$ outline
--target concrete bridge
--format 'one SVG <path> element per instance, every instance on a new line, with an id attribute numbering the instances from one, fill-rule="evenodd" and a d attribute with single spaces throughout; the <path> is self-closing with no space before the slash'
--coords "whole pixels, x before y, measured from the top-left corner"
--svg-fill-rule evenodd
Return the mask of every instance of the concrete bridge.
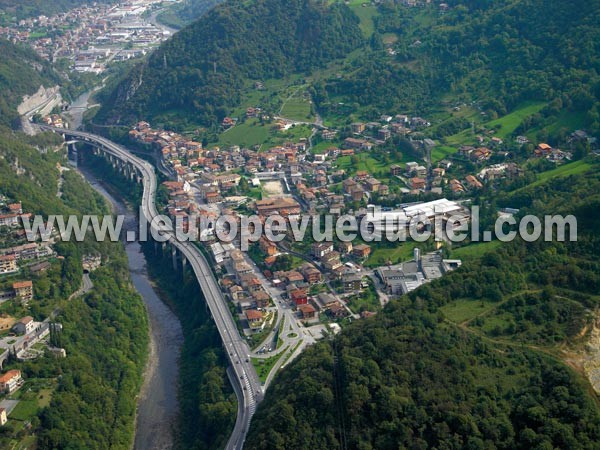
<path id="1" fill-rule="evenodd" d="M 179 242 L 173 232 L 161 232 L 164 240 L 163 244 L 171 248 L 174 265 L 178 267 L 177 260 L 181 259 L 183 267 L 189 263 L 198 281 L 213 319 L 217 327 L 231 365 L 228 370 L 228 374 L 238 399 L 238 412 L 234 429 L 227 443 L 226 449 L 242 449 L 249 426 L 257 405 L 263 399 L 263 390 L 259 379 L 249 357 L 250 351 L 245 340 L 240 336 L 235 322 L 229 310 L 226 300 L 212 271 L 211 266 L 199 248 L 193 242 Z M 94 151 L 108 159 L 114 168 L 132 181 L 143 185 L 143 193 L 140 214 L 143 214 L 149 229 L 147 235 L 151 238 L 151 228 L 156 233 L 159 229 L 158 212 L 155 206 L 155 197 L 157 186 L 157 179 L 152 164 L 134 155 L 123 147 L 105 138 L 90 133 L 57 128 L 41 125 L 40 129 L 62 134 L 66 141 L 84 142 L 94 147 Z"/>

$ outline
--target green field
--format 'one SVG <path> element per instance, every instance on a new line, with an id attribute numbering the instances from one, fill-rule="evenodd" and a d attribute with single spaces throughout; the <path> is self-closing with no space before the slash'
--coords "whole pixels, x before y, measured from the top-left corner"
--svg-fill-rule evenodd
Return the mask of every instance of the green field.
<path id="1" fill-rule="evenodd" d="M 10 415 L 10 419 L 18 420 L 23 421 L 31 420 L 37 413 L 39 407 L 38 405 L 38 401 L 34 400 L 20 400 L 13 410 Z"/>
<path id="2" fill-rule="evenodd" d="M 298 90 L 298 85 L 296 84 L 301 77 L 300 75 L 294 74 L 281 79 L 271 79 L 263 80 L 263 84 L 264 88 L 260 90 L 255 88 L 253 81 L 248 83 L 241 95 L 240 105 L 231 111 L 230 116 L 240 118 L 245 116 L 248 107 L 259 107 L 268 112 L 272 113 L 279 110 L 287 98 L 296 91 Z"/>
<path id="3" fill-rule="evenodd" d="M 286 101 L 283 106 L 280 113 L 281 116 L 291 120 L 310 122 L 312 122 L 314 119 L 311 112 L 311 102 L 309 99 L 299 96 L 294 96 Z"/>
<path id="4" fill-rule="evenodd" d="M 353 156 L 344 156 L 337 159 L 337 167 L 346 171 L 349 175 L 354 173 L 357 171 L 367 171 L 369 174 L 374 175 L 379 172 L 385 172 L 386 176 L 389 171 L 389 165 L 379 161 L 367 153 L 361 153 L 354 155 L 359 161 L 354 165 L 352 161 Z"/>
<path id="5" fill-rule="evenodd" d="M 41 409 L 42 408 L 49 406 L 52 396 L 53 390 L 51 389 L 43 389 L 39 391 L 38 400 L 38 405 Z"/>
<path id="6" fill-rule="evenodd" d="M 270 134 L 269 127 L 261 125 L 257 119 L 250 119 L 244 123 L 237 125 L 221 134 L 219 138 L 218 144 L 222 146 L 227 145 L 233 145 L 248 146 L 259 145 L 265 142 L 269 138 Z"/>
<path id="7" fill-rule="evenodd" d="M 479 315 L 486 313 L 495 307 L 495 303 L 482 300 L 460 299 L 447 304 L 440 308 L 447 319 L 455 323 L 462 323 L 473 319 Z"/>
<path id="8" fill-rule="evenodd" d="M 352 0 L 349 5 L 360 21 L 359 26 L 365 37 L 369 37 L 373 34 L 374 30 L 374 23 L 373 19 L 375 15 L 377 15 L 378 11 L 376 6 L 374 6 L 367 2 L 363 2 Z"/>
<path id="9" fill-rule="evenodd" d="M 336 144 L 331 141 L 322 141 L 312 147 L 311 152 L 314 154 L 322 154 L 327 152 L 329 148 L 334 147 L 339 147 L 339 144 Z"/>
<path id="10" fill-rule="evenodd" d="M 500 241 L 493 241 L 487 242 L 473 243 L 467 246 L 451 250 L 451 259 L 471 259 L 478 258 L 482 256 L 486 253 L 494 250 L 498 248 L 503 243 Z"/>
<path id="11" fill-rule="evenodd" d="M 564 111 L 558 115 L 557 119 L 552 123 L 538 126 L 527 131 L 526 136 L 534 143 L 537 139 L 537 133 L 543 129 L 547 134 L 552 135 L 558 133 L 561 129 L 565 129 L 571 131 L 578 129 L 584 128 L 586 122 L 585 117 L 585 113 L 579 112 Z"/>
<path id="12" fill-rule="evenodd" d="M 500 118 L 483 123 L 486 129 L 491 129 L 498 128 L 494 136 L 505 139 L 512 134 L 525 118 L 540 111 L 547 104 L 543 102 L 525 102 L 510 113 Z M 459 145 L 468 143 L 473 141 L 474 137 L 473 132 L 469 129 L 460 132 L 454 135 L 444 138 L 444 143 L 451 145 Z M 474 122 L 477 124 L 479 119 Z M 475 117 L 468 116 L 473 119 Z"/>
<path id="13" fill-rule="evenodd" d="M 310 127 L 305 125 L 296 125 L 285 131 L 280 132 L 275 129 L 273 124 L 261 124 L 258 119 L 250 119 L 220 134 L 217 145 L 222 146 L 238 145 L 242 147 L 249 147 L 257 145 L 263 146 L 267 148 L 282 144 L 287 141 L 292 141 L 296 142 L 303 138 L 308 138 L 311 133 Z"/>
<path id="14" fill-rule="evenodd" d="M 522 122 L 525 118 L 538 112 L 546 106 L 546 103 L 542 102 L 527 102 L 522 104 L 512 112 L 498 119 L 485 123 L 486 128 L 493 128 L 500 126 L 495 135 L 504 139 L 513 134 L 516 129 Z"/>
<path id="15" fill-rule="evenodd" d="M 435 162 L 439 161 L 447 157 L 448 156 L 453 154 L 458 151 L 458 149 L 454 147 L 448 146 L 437 146 L 432 150 L 431 155 L 432 161 Z"/>
<path id="16" fill-rule="evenodd" d="M 539 174 L 537 181 L 524 188 L 537 186 L 552 178 L 581 174 L 587 171 L 591 168 L 591 164 L 583 160 L 577 161 L 562 165 L 556 168 Z"/>
<path id="17" fill-rule="evenodd" d="M 29 38 L 30 40 L 34 40 L 38 39 L 45 38 L 49 35 L 48 34 L 46 31 L 34 31 L 29 34 Z"/>
<path id="18" fill-rule="evenodd" d="M 279 143 L 285 140 L 290 140 L 296 142 L 303 138 L 308 138 L 312 133 L 312 128 L 308 125 L 294 125 L 289 129 L 283 132 L 277 133 L 272 141 Z"/>
<path id="19" fill-rule="evenodd" d="M 414 241 L 413 241 L 401 242 L 396 246 L 391 248 L 379 247 L 372 245 L 372 252 L 364 265 L 366 267 L 376 267 L 387 264 L 389 260 L 393 264 L 412 259 L 413 249 L 420 244 Z M 381 242 L 377 245 L 383 245 Z"/>

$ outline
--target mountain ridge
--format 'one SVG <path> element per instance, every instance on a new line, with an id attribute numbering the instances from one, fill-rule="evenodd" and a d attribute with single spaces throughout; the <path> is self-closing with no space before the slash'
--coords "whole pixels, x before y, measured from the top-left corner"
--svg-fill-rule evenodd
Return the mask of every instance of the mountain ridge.
<path id="1" fill-rule="evenodd" d="M 96 118 L 114 123 L 131 121 L 143 116 L 150 118 L 166 111 L 173 111 L 182 115 L 190 114 L 197 121 L 206 125 L 218 123 L 239 101 L 240 91 L 248 80 L 263 80 L 267 78 L 280 78 L 289 73 L 310 73 L 314 68 L 323 66 L 330 60 L 343 57 L 362 42 L 357 20 L 344 5 L 327 5 L 308 0 L 295 0 L 285 3 L 279 0 L 261 0 L 247 4 L 237 1 L 217 6 L 198 21 L 180 31 L 154 52 L 146 62 L 135 67 L 126 79 L 119 83 Z"/>
<path id="2" fill-rule="evenodd" d="M 60 84 L 61 78 L 52 68 L 50 64 L 42 59 L 31 49 L 25 46 L 12 43 L 4 39 L 0 39 L 0 54 L 4 55 L 0 62 L 0 125 L 9 126 L 15 125 L 18 118 L 17 107 L 23 101 L 23 96 L 35 94 L 41 86 L 50 87 Z"/>

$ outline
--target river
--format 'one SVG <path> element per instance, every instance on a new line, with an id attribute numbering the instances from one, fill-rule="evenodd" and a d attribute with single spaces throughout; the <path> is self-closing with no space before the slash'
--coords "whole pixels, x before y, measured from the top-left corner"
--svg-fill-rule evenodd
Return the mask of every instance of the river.
<path id="1" fill-rule="evenodd" d="M 124 242 L 132 281 L 136 289 L 142 297 L 148 313 L 150 328 L 150 353 L 144 376 L 144 383 L 138 401 L 134 448 L 141 450 L 160 450 L 173 448 L 173 428 L 178 411 L 177 391 L 179 371 L 178 362 L 180 351 L 183 344 L 183 335 L 180 323 L 177 317 L 161 300 L 154 289 L 147 274 L 145 257 L 138 242 Z M 113 206 L 115 214 L 123 214 L 125 218 L 123 227 L 125 236 L 128 229 L 137 231 L 137 219 L 134 213 L 107 191 L 94 176 L 84 169 L 80 168 L 86 178 L 96 190 L 106 197 Z"/>
<path id="2" fill-rule="evenodd" d="M 145 257 L 138 242 L 124 242 L 127 255 L 130 274 L 133 284 L 143 299 L 148 314 L 150 329 L 150 344 L 148 362 L 145 369 L 143 385 L 138 400 L 135 428 L 134 450 L 165 450 L 173 447 L 173 430 L 179 409 L 177 397 L 179 378 L 179 357 L 183 342 L 183 334 L 178 317 L 161 301 L 148 277 Z M 125 218 L 123 226 L 125 236 L 128 230 L 137 231 L 137 219 L 135 214 L 121 201 L 109 193 L 97 178 L 80 166 L 80 171 L 96 190 L 104 196 L 112 205 L 115 214 L 123 214 Z M 84 93 L 72 102 L 67 112 L 70 117 L 70 128 L 77 129 L 81 126 L 84 112 L 90 107 L 89 101 L 92 94 L 102 86 L 97 87 Z M 156 22 L 157 11 L 151 16 L 151 21 L 170 33 L 177 31 Z"/>
<path id="3" fill-rule="evenodd" d="M 162 8 L 155 11 L 145 20 L 149 23 L 153 25 L 162 30 L 164 35 L 171 35 L 177 32 L 178 30 L 174 28 L 168 26 L 162 23 L 158 20 L 157 16 L 166 10 L 166 8 Z"/>
<path id="4" fill-rule="evenodd" d="M 89 90 L 82 94 L 73 101 L 69 106 L 66 112 L 70 117 L 69 124 L 71 129 L 79 129 L 82 124 L 84 112 L 90 107 L 89 102 L 91 95 L 103 86 L 97 86 L 96 88 Z"/>

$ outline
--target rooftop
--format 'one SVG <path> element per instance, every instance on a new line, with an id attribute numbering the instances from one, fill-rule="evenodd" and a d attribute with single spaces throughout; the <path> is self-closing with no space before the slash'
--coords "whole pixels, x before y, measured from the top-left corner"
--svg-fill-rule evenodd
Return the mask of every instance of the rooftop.
<path id="1" fill-rule="evenodd" d="M 14 282 L 12 287 L 14 288 L 12 289 L 21 289 L 31 287 L 33 286 L 33 284 L 31 280 L 27 280 L 29 281 L 24 281 Z"/>

